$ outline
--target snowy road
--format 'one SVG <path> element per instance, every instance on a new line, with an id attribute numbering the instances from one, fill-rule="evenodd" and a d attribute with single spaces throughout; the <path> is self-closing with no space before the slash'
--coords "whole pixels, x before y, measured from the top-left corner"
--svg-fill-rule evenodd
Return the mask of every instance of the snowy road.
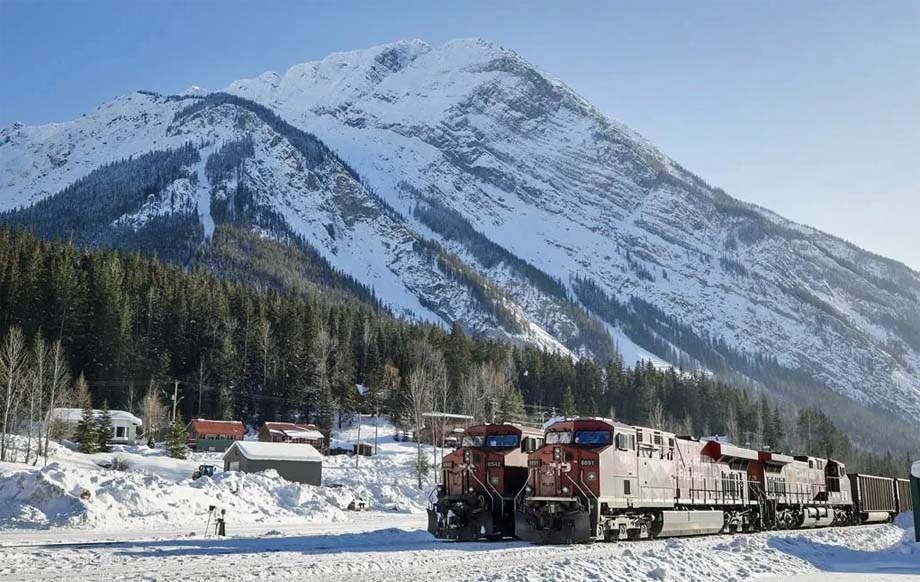
<path id="1" fill-rule="evenodd" d="M 424 515 L 366 514 L 352 522 L 327 525 L 246 526 L 235 533 L 241 537 L 156 539 L 155 532 L 133 532 L 135 540 L 96 545 L 51 546 L 58 538 L 76 541 L 72 535 L 20 533 L 18 543 L 43 544 L 30 547 L 9 547 L 16 537 L 8 532 L 0 536 L 0 580 L 198 580 L 325 580 L 365 582 L 424 579 L 433 580 L 491 580 L 511 582 L 537 580 L 744 580 L 763 577 L 772 580 L 891 580 L 904 582 L 920 580 L 920 552 L 903 542 L 904 529 L 891 525 L 800 532 L 543 548 L 519 542 L 460 544 L 434 541 L 424 530 Z M 86 531 L 79 541 L 130 538 L 133 533 L 124 531 L 120 538 L 111 532 Z M 259 538 L 271 530 L 279 533 Z"/>

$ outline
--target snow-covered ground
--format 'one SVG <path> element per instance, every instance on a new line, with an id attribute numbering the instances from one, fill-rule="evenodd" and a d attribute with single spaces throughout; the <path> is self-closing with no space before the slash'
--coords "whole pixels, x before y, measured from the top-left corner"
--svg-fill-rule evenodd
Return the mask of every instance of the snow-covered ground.
<path id="1" fill-rule="evenodd" d="M 914 582 L 920 579 L 920 547 L 909 540 L 909 519 L 898 524 L 797 532 L 555 547 L 536 546 L 520 542 L 458 543 L 436 541 L 423 530 L 424 518 L 417 514 L 397 514 L 396 520 L 381 514 L 362 514 L 362 518 L 346 524 L 308 526 L 300 530 L 258 532 L 221 539 L 196 537 L 145 540 L 103 544 L 49 545 L 0 548 L 0 580 L 48 580 L 66 577 L 70 580 L 324 580 L 372 582 L 402 580 L 465 580 L 513 582 L 539 580 L 667 580 L 697 582 L 757 580 L 823 581 L 892 580 Z M 32 542 L 29 533 L 22 542 Z"/>
<path id="2" fill-rule="evenodd" d="M 249 475 L 218 472 L 215 477 L 192 481 L 189 474 L 202 462 L 218 463 L 219 455 L 205 453 L 183 462 L 172 461 L 145 447 L 124 448 L 107 455 L 81 455 L 59 446 L 46 468 L 0 464 L 0 580 L 290 580 L 382 581 L 407 580 L 492 580 L 510 582 L 537 580 L 666 580 L 700 582 L 753 580 L 906 582 L 920 580 L 920 544 L 913 543 L 912 517 L 903 514 L 896 524 L 806 531 L 556 547 L 544 547 L 513 541 L 490 543 L 454 543 L 435 540 L 425 531 L 424 507 L 428 486 L 417 490 L 413 470 L 415 444 L 394 442 L 392 425 L 380 424 L 377 456 L 367 458 L 331 457 L 324 460 L 324 487 L 290 484 L 272 473 Z M 227 538 L 217 538 L 205 529 L 210 504 L 227 509 Z M 332 445 L 346 446 L 359 441 L 357 427 L 338 431 Z M 108 470 L 98 466 L 116 455 L 129 462 L 129 471 Z M 347 503 L 358 497 L 368 500 L 371 512 L 347 512 Z M 359 440 L 374 444 L 373 419 L 365 419 Z"/>

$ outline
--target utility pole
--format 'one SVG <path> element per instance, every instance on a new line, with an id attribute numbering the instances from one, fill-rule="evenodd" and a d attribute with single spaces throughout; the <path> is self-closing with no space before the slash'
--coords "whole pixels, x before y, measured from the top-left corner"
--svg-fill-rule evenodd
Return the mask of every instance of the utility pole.
<path id="1" fill-rule="evenodd" d="M 174 380 L 174 389 L 173 393 L 170 397 L 172 401 L 172 417 L 171 419 L 172 423 L 175 423 L 176 416 L 176 412 L 178 401 L 182 399 L 178 397 L 178 390 L 179 380 Z"/>
<path id="2" fill-rule="evenodd" d="M 357 443 L 355 447 L 355 452 L 356 468 L 358 468 L 361 455 L 361 416 L 360 411 L 358 414 L 357 412 L 358 422 Z"/>
<path id="3" fill-rule="evenodd" d="M 379 405 L 375 407 L 375 419 L 374 450 L 374 455 L 378 455 L 378 432 L 379 410 Z"/>

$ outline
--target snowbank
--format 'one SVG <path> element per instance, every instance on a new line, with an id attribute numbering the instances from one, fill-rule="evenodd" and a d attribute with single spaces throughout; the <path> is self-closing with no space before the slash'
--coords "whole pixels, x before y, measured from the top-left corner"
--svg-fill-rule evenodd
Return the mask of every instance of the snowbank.
<path id="1" fill-rule="evenodd" d="M 195 481 L 177 482 L 143 471 L 89 470 L 57 463 L 38 469 L 0 466 L 0 524 L 13 527 L 43 527 L 66 526 L 101 527 L 205 523 L 211 505 L 227 510 L 228 517 L 239 523 L 259 522 L 269 518 L 279 521 L 298 519 L 310 521 L 334 521 L 343 517 L 343 509 L 350 500 L 346 500 L 347 492 L 329 490 L 284 481 L 273 470 L 258 474 L 224 473 Z"/>
<path id="2" fill-rule="evenodd" d="M 349 456 L 323 457 L 323 487 L 287 482 L 274 471 L 251 474 L 221 471 L 220 453 L 194 453 L 191 460 L 176 460 L 146 446 L 114 447 L 113 452 L 85 455 L 64 447 L 55 447 L 48 466 L 40 467 L 8 463 L 0 464 L 0 528 L 81 527 L 85 528 L 140 527 L 155 525 L 192 526 L 206 523 L 210 505 L 226 510 L 228 519 L 238 524 L 273 523 L 328 523 L 347 519 L 346 509 L 354 501 L 361 498 L 371 510 L 419 513 L 424 511 L 430 484 L 418 489 L 414 469 L 416 444 L 394 441 L 395 428 L 383 420 L 378 428 L 378 455 L 357 459 Z M 217 465 L 218 470 L 213 478 L 190 479 L 194 470 L 202 463 Z M 335 445 L 348 447 L 358 439 L 356 427 L 344 430 L 333 441 Z M 373 440 L 373 420 L 363 419 L 362 440 Z M 113 461 L 121 461 L 127 470 L 111 469 Z M 432 458 L 434 449 L 426 447 L 425 454 Z"/>

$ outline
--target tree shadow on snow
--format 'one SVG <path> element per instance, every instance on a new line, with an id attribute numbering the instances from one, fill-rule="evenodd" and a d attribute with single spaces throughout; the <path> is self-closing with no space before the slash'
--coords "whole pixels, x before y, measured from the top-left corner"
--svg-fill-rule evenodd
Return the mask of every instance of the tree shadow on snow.
<path id="1" fill-rule="evenodd" d="M 811 564 L 820 570 L 829 572 L 903 575 L 920 574 L 920 544 L 914 544 L 911 537 L 910 542 L 898 542 L 890 547 L 875 551 L 856 550 L 836 545 L 826 544 L 800 537 L 771 537 L 768 542 L 769 547 L 797 557 Z"/>
<path id="2" fill-rule="evenodd" d="M 395 528 L 362 533 L 301 535 L 290 536 L 159 540 L 135 542 L 120 544 L 124 549 L 116 553 L 121 556 L 136 558 L 155 558 L 177 556 L 208 556 L 234 554 L 256 554 L 276 552 L 293 552 L 318 555 L 344 553 L 389 552 L 428 550 L 480 551 L 506 548 L 511 545 L 523 543 L 511 540 L 496 542 L 459 543 L 436 540 L 428 532 L 419 530 L 409 531 Z"/>

